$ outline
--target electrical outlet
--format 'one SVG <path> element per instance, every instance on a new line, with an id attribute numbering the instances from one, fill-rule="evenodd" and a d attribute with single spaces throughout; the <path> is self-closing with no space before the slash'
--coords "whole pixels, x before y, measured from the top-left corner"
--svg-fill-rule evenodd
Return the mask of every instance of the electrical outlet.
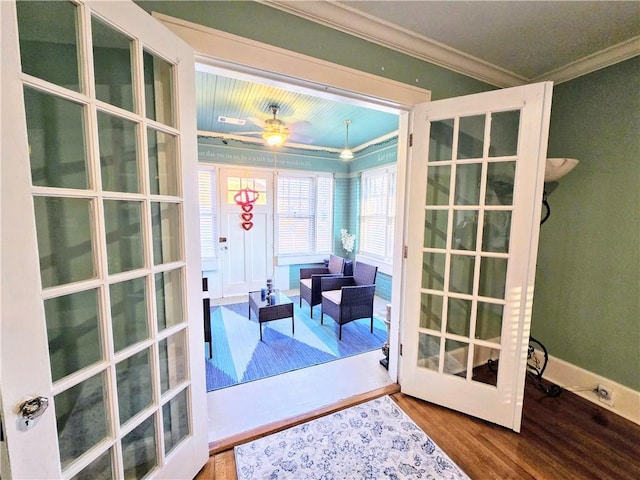
<path id="1" fill-rule="evenodd" d="M 609 387 L 603 384 L 599 384 L 596 389 L 596 393 L 600 401 L 601 402 L 606 404 L 610 406 L 614 406 L 613 390 Z"/>

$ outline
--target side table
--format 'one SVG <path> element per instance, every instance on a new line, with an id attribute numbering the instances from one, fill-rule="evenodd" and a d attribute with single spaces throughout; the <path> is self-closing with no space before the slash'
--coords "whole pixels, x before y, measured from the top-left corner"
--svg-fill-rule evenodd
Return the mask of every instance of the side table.
<path id="1" fill-rule="evenodd" d="M 260 328 L 260 341 L 262 341 L 262 323 L 291 317 L 292 325 L 292 334 L 295 334 L 293 301 L 283 294 L 279 292 L 275 299 L 275 303 L 269 304 L 266 300 L 262 300 L 260 291 L 249 292 L 249 319 L 251 319 L 251 312 L 257 315 Z"/>

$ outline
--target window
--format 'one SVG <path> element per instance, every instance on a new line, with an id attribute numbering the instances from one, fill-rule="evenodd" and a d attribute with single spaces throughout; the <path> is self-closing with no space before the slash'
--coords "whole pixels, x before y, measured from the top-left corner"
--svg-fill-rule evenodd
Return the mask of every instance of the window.
<path id="1" fill-rule="evenodd" d="M 212 168 L 200 168 L 198 172 L 199 192 L 200 226 L 201 258 L 201 262 L 214 261 L 217 259 L 217 228 L 216 205 L 216 181 L 215 170 Z"/>
<path id="2" fill-rule="evenodd" d="M 393 255 L 393 245 L 396 193 L 396 166 L 372 170 L 363 173 L 361 179 L 361 202 L 359 254 L 391 263 Z"/>
<path id="3" fill-rule="evenodd" d="M 333 235 L 332 219 L 333 215 L 333 179 L 332 175 L 314 174 L 300 174 L 287 173 L 277 175 L 277 255 L 300 255 L 327 254 L 332 251 Z"/>

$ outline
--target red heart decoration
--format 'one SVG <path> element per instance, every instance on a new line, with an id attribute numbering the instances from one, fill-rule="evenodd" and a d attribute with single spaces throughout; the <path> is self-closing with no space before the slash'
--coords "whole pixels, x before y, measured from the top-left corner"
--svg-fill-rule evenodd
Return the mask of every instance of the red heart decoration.
<path id="1" fill-rule="evenodd" d="M 248 222 L 253 219 L 253 214 L 251 213 L 242 213 L 241 216 L 244 221 Z"/>
<path id="2" fill-rule="evenodd" d="M 244 212 L 249 212 L 253 209 L 253 205 L 251 204 L 241 204 L 241 207 Z"/>
<path id="3" fill-rule="evenodd" d="M 245 231 L 249 231 L 253 226 L 253 223 L 251 222 L 242 222 L 241 226 Z"/>

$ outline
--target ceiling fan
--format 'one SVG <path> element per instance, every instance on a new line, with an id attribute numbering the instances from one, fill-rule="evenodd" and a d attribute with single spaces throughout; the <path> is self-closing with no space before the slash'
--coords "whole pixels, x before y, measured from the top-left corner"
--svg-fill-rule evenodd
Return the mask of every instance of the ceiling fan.
<path id="1" fill-rule="evenodd" d="M 269 146 L 281 146 L 289 137 L 297 139 L 305 143 L 310 142 L 311 138 L 305 138 L 298 132 L 292 131 L 299 128 L 302 125 L 309 125 L 309 121 L 296 122 L 288 126 L 281 120 L 276 117 L 281 108 L 275 104 L 270 104 L 269 109 L 273 117 L 265 120 L 254 117 L 247 118 L 249 121 L 262 128 L 262 131 L 250 132 L 243 132 L 247 135 L 261 135 L 262 137 Z"/>

